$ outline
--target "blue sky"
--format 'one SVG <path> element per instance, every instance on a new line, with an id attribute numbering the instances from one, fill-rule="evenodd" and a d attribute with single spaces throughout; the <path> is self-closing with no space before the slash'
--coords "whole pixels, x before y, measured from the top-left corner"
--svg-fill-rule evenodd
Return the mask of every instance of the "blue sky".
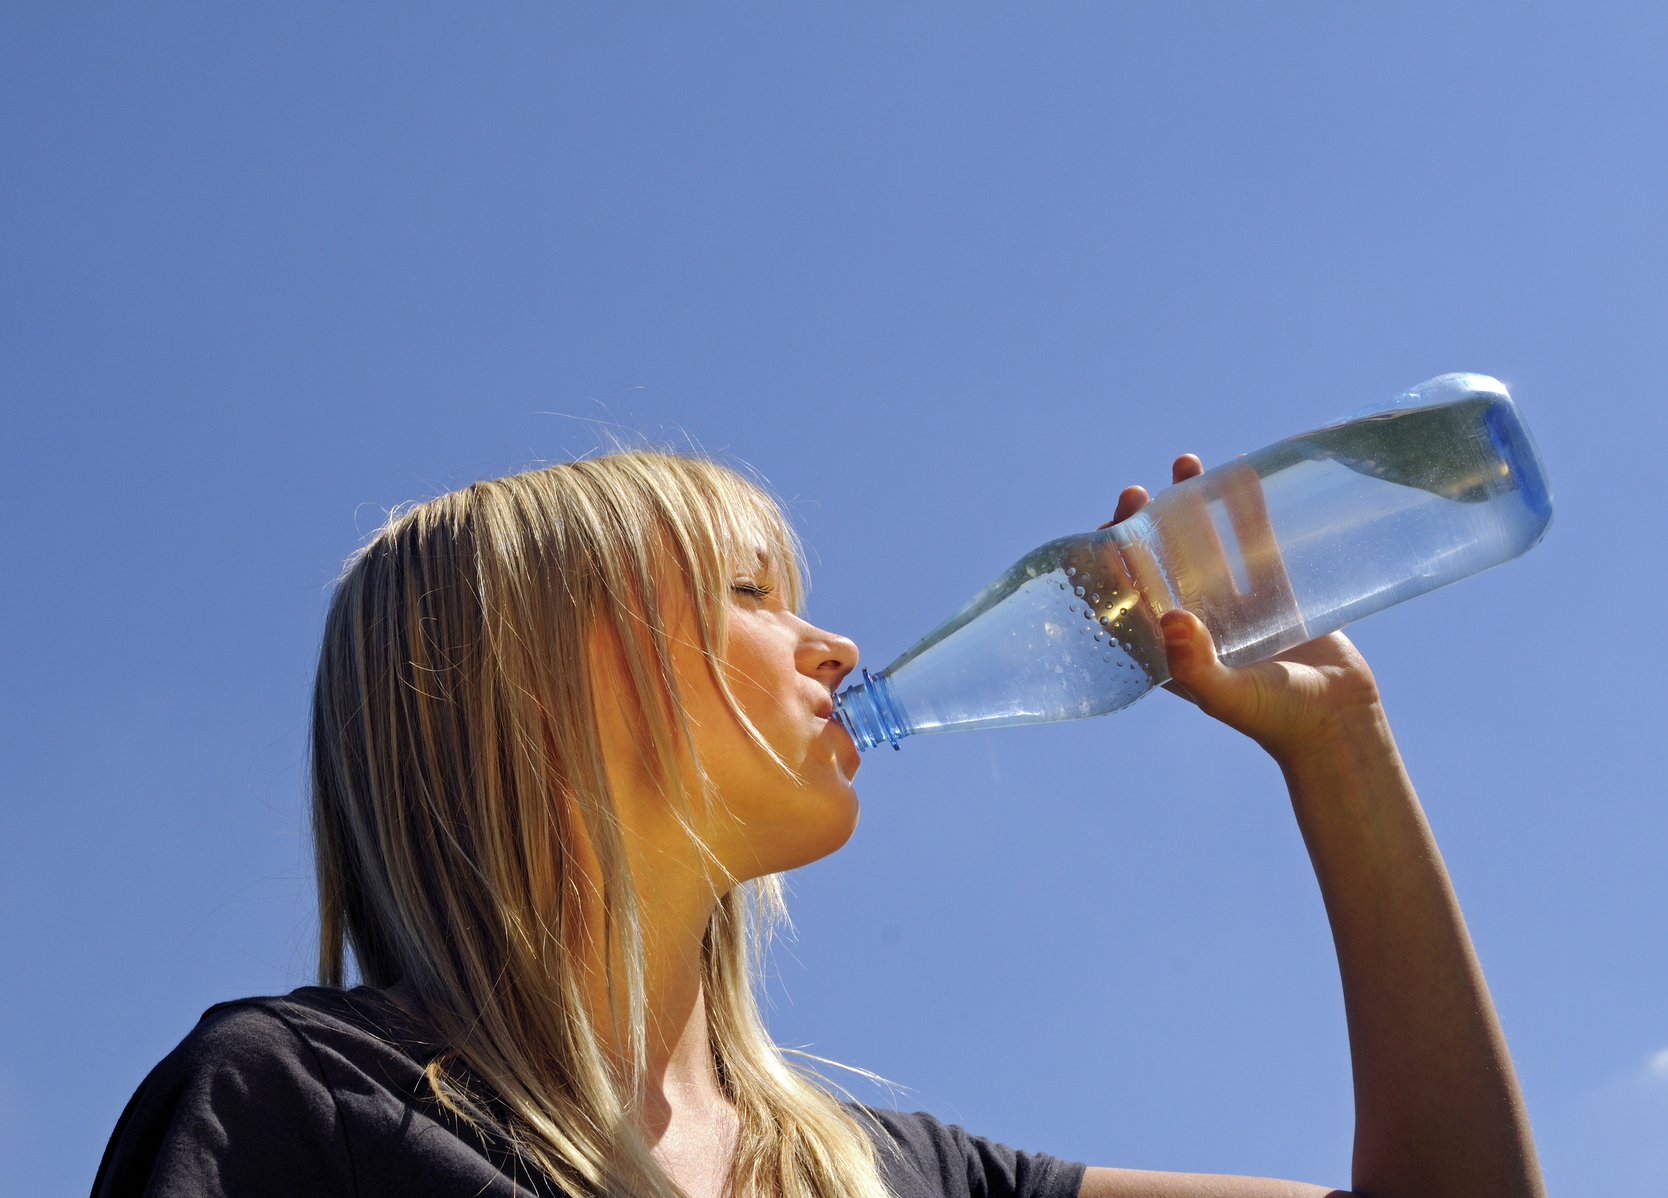
<path id="1" fill-rule="evenodd" d="M 1664 957 L 1663 539 L 1654 459 L 1664 436 L 1666 14 L 1656 5 L 1422 4 L 471 6 L 10 6 L 0 13 L 0 360 L 9 680 L 0 698 L 1 923 L 0 1172 L 29 1194 L 83 1190 L 127 1094 L 213 1001 L 306 983 L 314 946 L 301 794 L 304 702 L 330 578 L 388 508 L 478 478 L 591 450 L 611 435 L 696 445 L 759 469 L 788 503 L 811 550 L 811 613 L 883 664 L 1033 544 L 1105 520 L 1122 485 L 1159 485 L 1178 451 L 1218 462 L 1450 370 L 1506 379 L 1537 435 L 1558 500 L 1553 530 L 1530 556 L 1358 626 L 1488 969 L 1555 1193 L 1646 1195 L 1668 1186 L 1668 963 Z M 772 1020 L 779 1037 L 909 1086 L 900 1099 L 1009 1142 L 1100 1163 L 1347 1180 L 1351 1099 L 1338 983 L 1321 905 L 1275 770 L 1253 747 L 1164 694 L 1103 720 L 920 739 L 864 763 L 862 828 L 845 851 L 794 876 L 796 936 L 778 949 Z"/>

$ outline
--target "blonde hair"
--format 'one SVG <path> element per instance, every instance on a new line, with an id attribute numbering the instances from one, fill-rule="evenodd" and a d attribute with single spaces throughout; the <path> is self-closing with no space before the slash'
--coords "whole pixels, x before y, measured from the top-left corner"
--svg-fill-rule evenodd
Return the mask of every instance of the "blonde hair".
<path id="1" fill-rule="evenodd" d="M 398 514 L 349 563 L 334 592 L 325 625 L 312 712 L 313 823 L 319 896 L 321 982 L 343 985 L 348 950 L 368 986 L 405 984 L 419 996 L 443 1050 L 428 1071 L 435 1096 L 462 1118 L 505 1136 L 522 1159 L 577 1196 L 628 1193 L 671 1198 L 678 1190 L 654 1163 L 632 1112 L 646 1035 L 641 928 L 629 869 L 601 753 L 587 649 L 598 632 L 618 648 L 619 687 L 635 703 L 647 760 L 669 802 L 685 817 L 692 801 L 678 775 L 690 747 L 669 650 L 667 621 L 676 604 L 692 606 L 700 647 L 732 713 L 762 746 L 731 695 L 721 669 L 728 595 L 735 573 L 767 561 L 791 607 L 803 599 L 794 537 L 774 502 L 735 472 L 702 458 L 632 450 L 474 484 Z M 779 877 L 728 888 L 705 931 L 702 960 L 709 1039 L 720 1083 L 740 1117 L 731 1192 L 785 1198 L 884 1198 L 873 1144 L 855 1118 L 768 1038 L 755 994 L 762 942 L 782 908 Z M 596 1029 L 587 1013 L 583 962 L 599 950 L 586 942 L 583 888 L 574 854 L 582 832 L 601 867 L 602 958 L 623 960 L 624 1017 L 619 1028 Z M 605 1051 L 601 1030 L 626 1047 L 625 1077 Z"/>

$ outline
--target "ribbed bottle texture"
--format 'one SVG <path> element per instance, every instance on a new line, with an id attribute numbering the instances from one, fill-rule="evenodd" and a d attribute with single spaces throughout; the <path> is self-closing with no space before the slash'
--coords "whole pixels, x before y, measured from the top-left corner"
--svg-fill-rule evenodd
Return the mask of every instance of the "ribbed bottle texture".
<path id="1" fill-rule="evenodd" d="M 1387 607 L 1523 554 L 1540 540 L 1552 518 L 1551 494 L 1533 440 L 1502 384 L 1483 375 L 1443 375 L 1347 420 L 1275 444 L 1164 490 L 1134 517 L 1111 529 L 1053 540 L 1028 554 L 887 668 L 836 696 L 837 714 L 861 750 L 926 732 L 1078 718 L 1120 710 L 1168 679 L 1157 622 L 1164 611 L 1181 606 L 1201 616 L 1228 664 L 1250 664 Z"/>
<path id="2" fill-rule="evenodd" d="M 862 751 L 883 743 L 891 743 L 894 749 L 900 748 L 898 741 L 909 734 L 909 730 L 903 723 L 889 694 L 890 686 L 886 678 L 874 678 L 866 669 L 862 671 L 864 682 L 848 688 L 835 697 L 835 713 Z"/>

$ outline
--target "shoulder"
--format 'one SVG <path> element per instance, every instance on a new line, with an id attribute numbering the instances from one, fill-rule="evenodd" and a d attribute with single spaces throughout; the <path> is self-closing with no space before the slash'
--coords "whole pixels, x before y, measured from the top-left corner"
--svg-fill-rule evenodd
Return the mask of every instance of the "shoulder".
<path id="1" fill-rule="evenodd" d="M 181 1094 L 210 1087 L 223 1105 L 242 1094 L 258 1092 L 271 1101 L 287 1094 L 312 1106 L 323 1099 L 344 1074 L 371 1068 L 387 1075 L 387 1062 L 410 1055 L 390 1034 L 373 992 L 304 988 L 286 996 L 248 998 L 212 1006 L 170 1055 L 161 1062 L 143 1086 Z M 421 1070 L 415 1062 L 408 1062 L 407 1075 Z"/>
<path id="2" fill-rule="evenodd" d="M 380 1043 L 371 1024 L 357 1019 L 351 995 L 341 992 L 301 990 L 289 996 L 246 999 L 211 1007 L 187 1036 L 143 1081 L 121 1117 L 101 1164 L 94 1194 L 157 1192 L 176 1194 L 265 1193 L 281 1183 L 296 1192 L 351 1192 L 351 1163 L 332 1075 L 343 1056 L 342 1049 L 357 1038 L 368 1046 Z"/>
<path id="3" fill-rule="evenodd" d="M 927 1112 L 904 1113 L 880 1108 L 852 1107 L 852 1112 L 876 1140 L 880 1164 L 895 1195 L 905 1198 L 1076 1198 L 1085 1166 L 1041 1153 L 1019 1151 L 984 1137 L 971 1135 L 958 1126 L 946 1124 Z"/>
<path id="4" fill-rule="evenodd" d="M 111 1138 L 93 1190 L 95 1198 L 291 1198 L 468 1196 L 478 1198 L 551 1193 L 551 1188 L 530 1175 L 509 1146 L 458 1123 L 431 1098 L 424 1072 L 439 1050 L 424 1030 L 376 991 L 305 988 L 280 997 L 246 999 L 214 1007 L 140 1085 Z"/>
<path id="5" fill-rule="evenodd" d="M 158 1067 L 164 1076 L 194 1076 L 207 1072 L 230 1073 L 260 1072 L 298 1067 L 308 1058 L 306 1043 L 288 1017 L 292 1004 L 289 999 L 257 997 L 219 1004 L 204 1012 L 198 1023 Z"/>

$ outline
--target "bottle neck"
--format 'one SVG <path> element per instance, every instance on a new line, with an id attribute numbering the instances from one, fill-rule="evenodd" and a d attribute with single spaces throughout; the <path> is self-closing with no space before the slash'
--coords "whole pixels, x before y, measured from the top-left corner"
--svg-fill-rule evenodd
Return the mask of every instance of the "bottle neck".
<path id="1" fill-rule="evenodd" d="M 890 743 L 895 750 L 899 748 L 898 741 L 910 734 L 891 690 L 890 682 L 885 673 L 873 677 L 865 668 L 862 672 L 864 681 L 849 687 L 835 697 L 835 713 L 860 750 L 864 751 L 882 743 Z"/>

